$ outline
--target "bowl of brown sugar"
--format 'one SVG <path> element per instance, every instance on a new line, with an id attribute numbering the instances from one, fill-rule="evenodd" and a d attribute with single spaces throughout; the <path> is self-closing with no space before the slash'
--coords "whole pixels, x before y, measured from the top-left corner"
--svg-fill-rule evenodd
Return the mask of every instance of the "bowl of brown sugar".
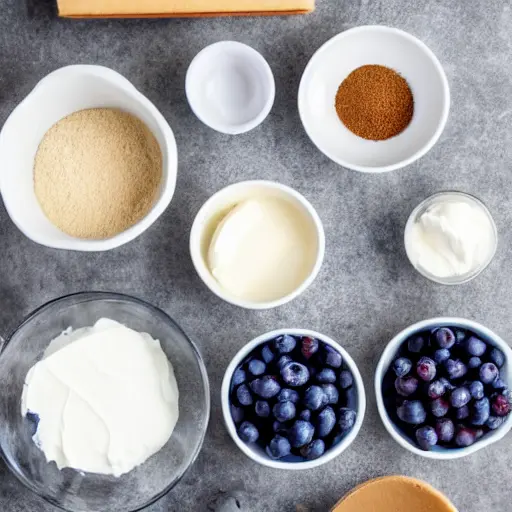
<path id="1" fill-rule="evenodd" d="M 0 133 L 0 155 L 4 163 L 0 172 L 0 190 L 7 210 L 12 220 L 24 234 L 35 242 L 54 248 L 85 251 L 103 251 L 123 245 L 143 233 L 167 208 L 174 193 L 177 170 L 177 148 L 172 130 L 155 106 L 126 79 L 114 71 L 100 66 L 69 66 L 55 71 L 43 79 L 12 113 Z"/>
<path id="2" fill-rule="evenodd" d="M 448 81 L 439 60 L 424 43 L 404 31 L 384 26 L 362 26 L 342 32 L 327 42 L 313 55 L 304 72 L 299 89 L 298 105 L 301 119 L 308 136 L 321 152 L 341 166 L 363 172 L 383 172 L 402 168 L 414 162 L 431 149 L 441 135 L 448 117 L 450 102 Z"/>

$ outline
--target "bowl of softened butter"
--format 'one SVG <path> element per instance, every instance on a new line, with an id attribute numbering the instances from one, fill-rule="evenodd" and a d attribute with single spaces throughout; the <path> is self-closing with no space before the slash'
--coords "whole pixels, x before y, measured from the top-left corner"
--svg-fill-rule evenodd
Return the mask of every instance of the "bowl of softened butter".
<path id="1" fill-rule="evenodd" d="M 173 320 L 161 310 L 138 299 L 119 294 L 91 292 L 71 295 L 52 301 L 33 312 L 4 343 L 0 355 L 0 452 L 9 469 L 27 488 L 54 505 L 71 512 L 90 512 L 95 511 L 123 512 L 140 510 L 150 505 L 175 486 L 195 460 L 203 443 L 209 417 L 210 404 L 208 378 L 201 356 L 193 343 Z"/>
<path id="2" fill-rule="evenodd" d="M 223 300 L 238 306 L 250 309 L 267 309 L 279 306 L 292 300 L 302 293 L 313 281 L 319 272 L 325 252 L 325 236 L 321 221 L 313 206 L 299 193 L 287 186 L 271 181 L 247 181 L 231 185 L 214 194 L 202 207 L 195 218 L 190 234 L 190 252 L 196 271 L 209 289 Z"/>

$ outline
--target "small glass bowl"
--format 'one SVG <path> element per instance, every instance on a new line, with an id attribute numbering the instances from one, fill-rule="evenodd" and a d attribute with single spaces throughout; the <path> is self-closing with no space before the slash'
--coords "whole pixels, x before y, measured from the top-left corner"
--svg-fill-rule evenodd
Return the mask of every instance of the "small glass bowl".
<path id="1" fill-rule="evenodd" d="M 406 252 L 409 260 L 413 266 L 421 275 L 434 282 L 445 285 L 453 285 L 462 284 L 470 281 L 484 271 L 494 258 L 497 249 L 498 241 L 497 227 L 491 214 L 487 207 L 478 199 L 472 195 L 461 192 L 453 191 L 445 191 L 434 194 L 423 201 L 414 209 L 410 215 L 405 228 L 404 241 Z M 493 237 L 494 245 L 487 259 L 483 261 L 481 265 L 467 273 L 455 276 L 445 277 L 441 277 L 433 275 L 419 265 L 414 264 L 413 259 L 413 253 L 411 245 L 411 238 L 413 226 L 419 219 L 432 205 L 443 202 L 448 202 L 451 201 L 462 201 L 480 209 L 485 213 L 489 220 L 493 231 Z"/>
<path id="2" fill-rule="evenodd" d="M 74 512 L 106 511 L 111 512 L 134 512 L 151 505 L 175 486 L 195 460 L 202 446 L 208 423 L 210 408 L 210 397 L 208 379 L 205 367 L 197 348 L 176 323 L 163 311 L 141 300 L 124 295 L 98 292 L 86 292 L 63 297 L 50 302 L 34 311 L 6 341 L 0 353 L 0 454 L 13 474 L 31 491 L 63 510 Z M 141 465 L 118 478 L 112 476 L 81 472 L 71 468 L 58 469 L 55 462 L 48 463 L 43 453 L 32 440 L 32 423 L 21 415 L 21 395 L 27 372 L 38 360 L 52 339 L 70 326 L 74 329 L 92 325 L 101 317 L 108 317 L 140 332 L 146 332 L 161 342 L 161 347 L 173 365 L 180 393 L 179 402 L 179 420 L 170 439 L 160 450 Z M 128 420 L 131 411 L 126 411 Z"/>

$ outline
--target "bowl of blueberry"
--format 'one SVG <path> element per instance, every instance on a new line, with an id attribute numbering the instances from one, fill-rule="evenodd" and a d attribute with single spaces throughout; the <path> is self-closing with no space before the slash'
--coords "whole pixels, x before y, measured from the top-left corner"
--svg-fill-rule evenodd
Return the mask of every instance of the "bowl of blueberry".
<path id="1" fill-rule="evenodd" d="M 506 342 L 487 328 L 475 322 L 459 318 L 435 318 L 414 324 L 400 333 L 388 344 L 381 357 L 375 375 L 375 388 L 380 415 L 386 429 L 399 444 L 416 454 L 435 459 L 455 459 L 469 455 L 503 438 L 512 429 L 512 392 L 510 388 L 512 381 L 512 351 Z"/>
<path id="2" fill-rule="evenodd" d="M 249 343 L 238 352 L 227 369 L 222 386 L 222 403 L 224 419 L 228 430 L 235 443 L 248 457 L 265 466 L 282 469 L 306 469 L 321 465 L 331 460 L 343 452 L 357 436 L 363 421 L 366 403 L 363 383 L 357 366 L 348 353 L 335 341 L 317 332 L 300 329 L 280 329 L 260 336 Z"/>

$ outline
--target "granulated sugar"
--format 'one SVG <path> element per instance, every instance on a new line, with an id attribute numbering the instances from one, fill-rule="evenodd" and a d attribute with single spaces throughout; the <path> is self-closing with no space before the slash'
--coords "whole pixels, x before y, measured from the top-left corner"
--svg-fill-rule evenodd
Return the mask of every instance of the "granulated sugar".
<path id="1" fill-rule="evenodd" d="M 34 173 L 35 194 L 45 214 L 54 225 L 71 236 L 86 239 L 103 239 L 111 237 L 131 227 L 146 215 L 153 205 L 158 193 L 162 176 L 162 155 L 158 142 L 144 123 L 132 115 L 116 109 L 98 108 L 78 111 L 62 119 L 48 130 L 40 144 L 35 158 Z"/>

